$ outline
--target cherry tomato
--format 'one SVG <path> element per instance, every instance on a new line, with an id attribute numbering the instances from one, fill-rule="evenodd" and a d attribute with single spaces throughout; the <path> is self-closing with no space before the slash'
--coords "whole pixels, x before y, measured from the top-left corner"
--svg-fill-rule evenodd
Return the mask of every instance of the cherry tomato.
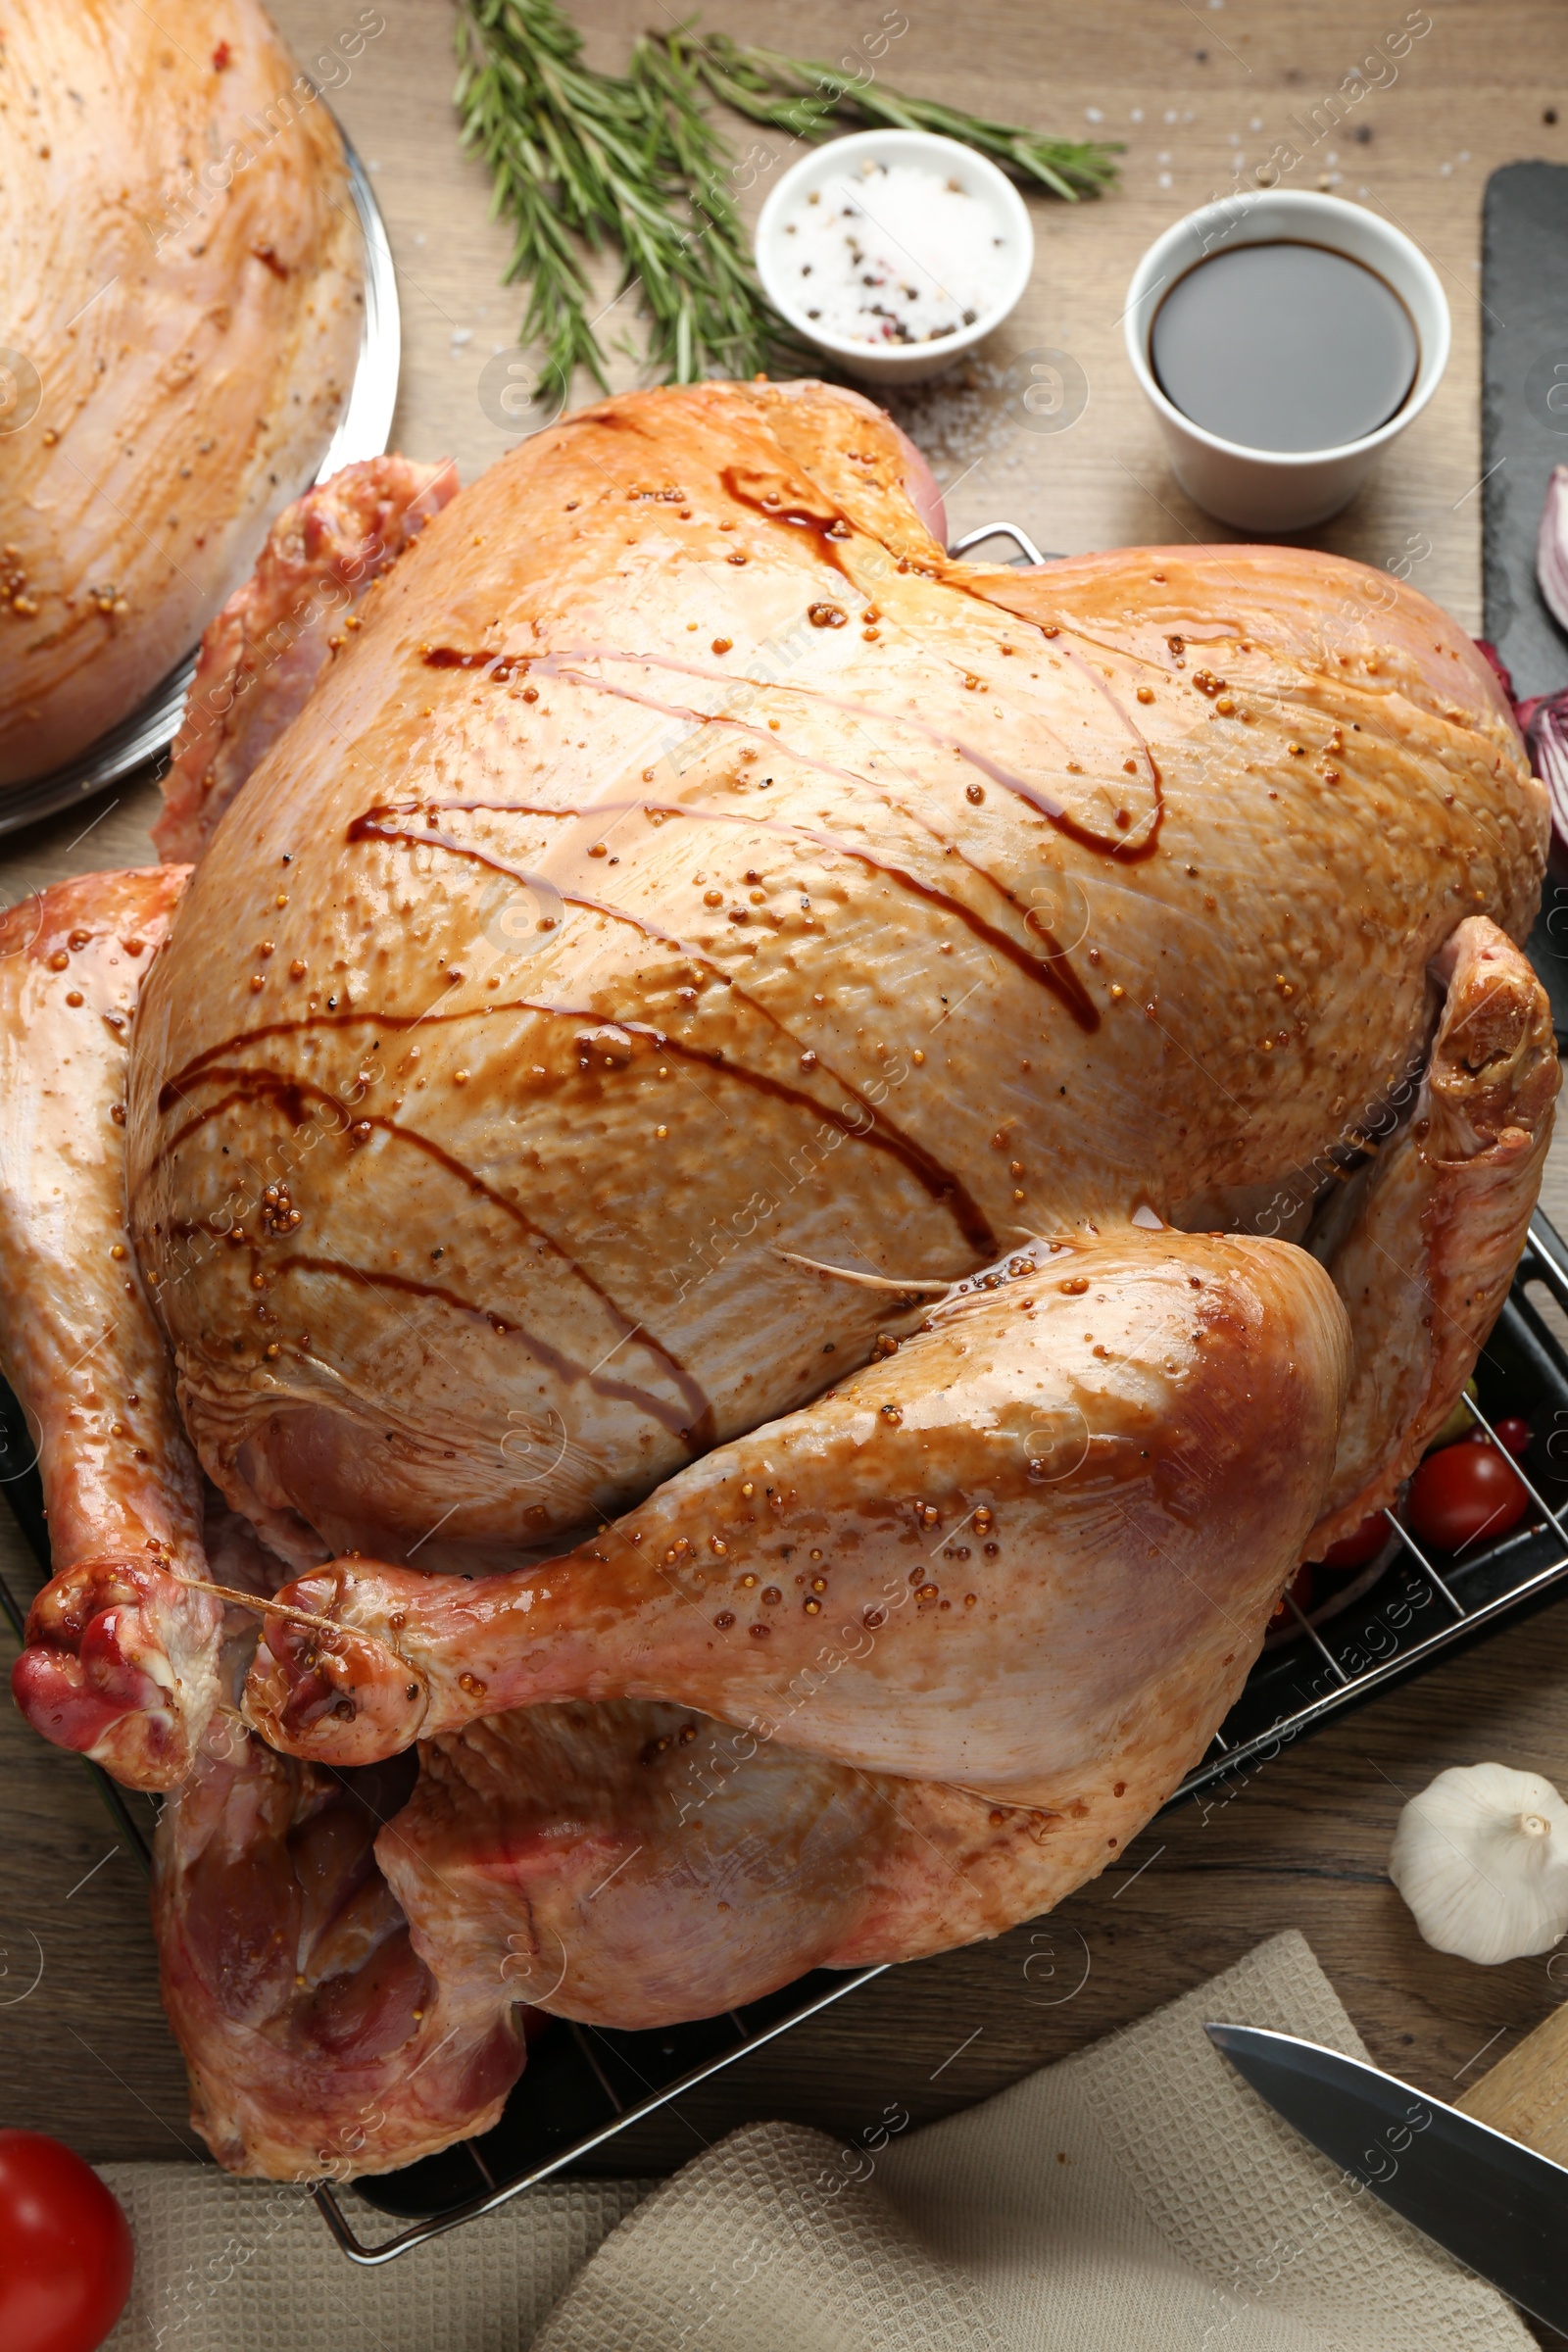
<path id="1" fill-rule="evenodd" d="M 1519 1416 L 1507 1416 L 1494 1423 L 1495 1436 L 1507 1452 L 1516 1459 L 1522 1459 L 1531 1445 L 1533 1433 L 1529 1421 Z M 1484 1442 L 1484 1434 L 1478 1429 L 1474 1434 L 1477 1442 Z"/>
<path id="2" fill-rule="evenodd" d="M 1408 1492 L 1405 1516 L 1416 1537 L 1446 1551 L 1457 1551 L 1480 1540 L 1495 1541 L 1523 1516 L 1529 1501 L 1528 1492 L 1509 1460 L 1492 1446 L 1460 1442 L 1428 1455 L 1415 1472 Z"/>
<path id="3" fill-rule="evenodd" d="M 1331 1573 L 1343 1573 L 1361 1567 L 1373 1559 L 1389 1539 L 1392 1531 L 1381 1510 L 1366 1518 L 1348 1535 L 1328 1548 L 1320 1565 Z"/>
<path id="4" fill-rule="evenodd" d="M 134 2259 L 130 2230 L 122 2207 L 83 2159 L 51 2137 L 18 2129 L 0 2131 L 0 2343 L 7 2352 L 94 2352 L 114 2328 L 128 2295 Z"/>

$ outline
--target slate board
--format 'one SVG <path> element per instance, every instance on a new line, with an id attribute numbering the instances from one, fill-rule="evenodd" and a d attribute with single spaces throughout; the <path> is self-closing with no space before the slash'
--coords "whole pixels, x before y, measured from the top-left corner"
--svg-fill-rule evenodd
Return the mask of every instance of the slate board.
<path id="1" fill-rule="evenodd" d="M 1527 160 L 1493 172 L 1485 196 L 1483 253 L 1483 506 L 1484 633 L 1497 649 L 1521 698 L 1568 686 L 1568 641 L 1542 601 L 1535 579 L 1535 540 L 1544 492 L 1553 466 L 1568 463 L 1568 167 Z M 1549 993 L 1559 1045 L 1568 1045 L 1568 889 L 1549 876 L 1529 952 Z"/>

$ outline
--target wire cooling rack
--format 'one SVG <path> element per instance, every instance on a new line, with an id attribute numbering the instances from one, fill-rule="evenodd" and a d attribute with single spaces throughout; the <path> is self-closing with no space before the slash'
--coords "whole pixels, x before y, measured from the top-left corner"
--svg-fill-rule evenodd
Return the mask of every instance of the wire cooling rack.
<path id="1" fill-rule="evenodd" d="M 1443 1559 L 1430 1556 L 1391 1510 L 1389 1541 L 1349 1605 L 1337 1605 L 1337 1595 L 1305 1613 L 1287 1594 L 1286 1609 L 1297 1639 L 1266 1648 L 1204 1760 L 1186 1778 L 1171 1804 L 1248 1773 L 1330 1715 L 1442 1655 L 1499 1621 L 1544 1600 L 1568 1573 L 1568 1356 L 1530 1293 L 1543 1292 L 1568 1316 L 1568 1248 L 1543 1212 L 1536 1212 L 1513 1285 L 1477 1368 L 1478 1399 L 1465 1399 L 1481 1441 L 1497 1447 L 1494 1425 L 1507 1414 L 1529 1417 L 1534 1435 L 1528 1458 L 1513 1462 L 1530 1494 L 1531 1507 L 1520 1527 L 1490 1545 Z"/>
<path id="2" fill-rule="evenodd" d="M 1376 1560 L 1337 1588 L 1330 1579 L 1305 1610 L 1291 1601 L 1208 1753 L 1170 1799 L 1170 1807 L 1238 1788 L 1287 1746 L 1329 1718 L 1547 1598 L 1568 1575 L 1568 1355 L 1552 1331 L 1541 1294 L 1568 1315 L 1568 1247 L 1539 1212 L 1508 1298 L 1476 1371 L 1478 1395 L 1469 1407 L 1483 1442 L 1496 1446 L 1495 1424 L 1507 1414 L 1529 1418 L 1534 1440 L 1520 1470 L 1532 1501 L 1524 1522 L 1496 1543 L 1452 1556 L 1429 1554 L 1391 1512 L 1388 1543 Z M 714 2018 L 662 2031 L 618 2034 L 555 2019 L 531 2048 L 525 2074 L 497 2126 L 483 2135 L 396 2172 L 356 2182 L 356 2197 L 402 2226 L 378 2240 L 362 2238 L 333 2184 L 322 2182 L 313 2193 L 342 2253 L 357 2265 L 381 2265 L 592 2157 L 627 2129 L 847 1997 L 884 1970 L 872 1968 L 846 1975 L 821 1970 L 758 2002 Z M 0 1482 L 45 1574 L 49 1547 L 30 1436 L 17 1401 L 0 1387 Z M 150 1868 L 149 1807 L 90 1766 L 127 1846 Z M 21 1639 L 23 1612 L 0 1579 L 0 1607 Z"/>

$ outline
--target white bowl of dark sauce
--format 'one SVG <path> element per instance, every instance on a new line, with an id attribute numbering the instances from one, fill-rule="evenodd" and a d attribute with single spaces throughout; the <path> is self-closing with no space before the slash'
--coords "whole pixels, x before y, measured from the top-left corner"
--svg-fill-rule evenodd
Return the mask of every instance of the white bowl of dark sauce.
<path id="1" fill-rule="evenodd" d="M 1415 420 L 1437 388 L 1447 360 L 1450 332 L 1447 305 L 1435 271 L 1415 243 L 1379 217 L 1346 200 L 1318 193 L 1273 190 L 1213 203 L 1176 222 L 1148 250 L 1134 274 L 1124 320 L 1131 365 L 1163 428 L 1177 479 L 1198 504 L 1227 523 L 1254 532 L 1304 529 L 1337 513 L 1359 489 L 1388 446 Z"/>

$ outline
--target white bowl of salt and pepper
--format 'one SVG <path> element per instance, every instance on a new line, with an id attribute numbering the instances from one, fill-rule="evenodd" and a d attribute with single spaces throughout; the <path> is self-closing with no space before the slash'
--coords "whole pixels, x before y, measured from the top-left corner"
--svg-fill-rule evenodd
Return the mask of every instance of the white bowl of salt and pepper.
<path id="1" fill-rule="evenodd" d="M 1012 182 L 988 159 L 957 141 L 919 131 L 889 129 L 855 133 L 808 153 L 772 189 L 761 211 L 755 243 L 759 276 L 772 304 L 799 333 L 865 381 L 908 384 L 934 375 L 998 328 L 1017 304 L 1033 271 L 1034 245 L 1028 211 Z"/>

